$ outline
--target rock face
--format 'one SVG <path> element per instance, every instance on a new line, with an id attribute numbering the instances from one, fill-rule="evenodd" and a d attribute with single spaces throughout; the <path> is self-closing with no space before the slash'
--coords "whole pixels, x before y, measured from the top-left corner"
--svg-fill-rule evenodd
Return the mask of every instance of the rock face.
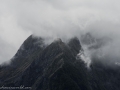
<path id="1" fill-rule="evenodd" d="M 98 66 L 100 65 L 95 64 L 91 65 L 91 70 L 87 70 L 86 66 L 82 60 L 76 60 L 76 56 L 79 52 L 80 49 L 81 51 L 81 45 L 79 41 L 76 37 L 71 39 L 70 40 L 68 44 L 65 43 L 60 39 L 53 42 L 49 45 L 45 45 L 44 43 L 44 39 L 36 37 L 34 37 L 31 35 L 32 36 L 28 37 L 17 52 L 12 60 L 10 65 L 0 67 L 0 86 L 11 87 L 20 87 L 18 86 L 31 87 L 28 90 L 113 90 L 113 88 L 111 89 L 109 87 L 109 83 L 107 86 L 108 79 L 104 80 L 107 76 L 111 78 L 114 71 L 109 70 L 109 74 L 105 72 L 109 69 L 102 68 L 101 64 L 99 68 Z M 110 82 L 110 85 L 115 86 L 114 82 Z M 119 80 L 117 80 L 116 84 L 118 84 Z M 119 90 L 117 86 L 117 89 L 114 89 L 115 90 Z M 115 73 L 116 76 L 119 73 Z M 114 79 L 110 79 L 111 81 Z M 13 89 L 8 89 L 11 90 Z"/>
<path id="2" fill-rule="evenodd" d="M 25 72 L 25 71 L 31 64 L 39 55 L 43 50 L 45 47 L 44 42 L 43 44 L 43 39 L 41 38 L 33 37 L 32 35 L 28 37 L 24 42 L 18 51 L 15 55 L 13 59 L 11 60 L 11 64 L 6 66 L 2 66 L 1 68 L 0 75 L 0 83 L 1 85 L 5 85 L 9 83 L 11 85 L 15 82 L 13 81 L 19 79 L 19 75 L 20 77 L 22 73 Z"/>

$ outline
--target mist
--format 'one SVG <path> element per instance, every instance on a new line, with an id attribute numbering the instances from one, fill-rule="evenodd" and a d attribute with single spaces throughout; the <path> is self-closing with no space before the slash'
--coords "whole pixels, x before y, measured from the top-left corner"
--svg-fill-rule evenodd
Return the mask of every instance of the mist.
<path id="1" fill-rule="evenodd" d="M 120 1 L 118 0 L 114 1 L 114 0 L 68 0 L 65 1 L 61 0 L 50 0 L 52 1 L 46 0 L 1 0 L 0 3 L 0 63 L 2 63 L 11 59 L 17 51 L 23 42 L 28 36 L 32 34 L 46 38 L 50 37 L 52 39 L 47 41 L 49 42 L 47 43 L 51 43 L 53 39 L 60 38 L 64 41 L 68 40 L 68 39 L 76 36 L 80 40 L 84 50 L 88 57 L 92 60 L 95 56 L 100 58 L 103 62 L 108 61 L 113 63 L 120 62 L 120 45 L 119 47 L 120 42 L 119 37 L 120 39 L 120 11 L 119 13 L 120 5 Z M 87 45 L 81 41 L 83 35 L 86 35 L 86 33 L 90 33 L 96 40 L 97 41 L 93 43 L 96 45 L 102 42 L 105 43 L 98 48 L 91 48 L 90 50 L 91 44 L 87 44 Z"/>

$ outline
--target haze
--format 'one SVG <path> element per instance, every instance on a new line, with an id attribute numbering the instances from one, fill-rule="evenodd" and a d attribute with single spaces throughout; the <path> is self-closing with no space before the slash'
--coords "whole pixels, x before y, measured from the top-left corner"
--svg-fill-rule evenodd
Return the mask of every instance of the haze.
<path id="1" fill-rule="evenodd" d="M 110 38 L 111 41 L 104 46 L 100 52 L 100 53 L 114 57 L 118 57 L 118 61 L 120 57 L 119 55 L 120 53 L 120 39 L 119 41 L 120 35 L 120 1 L 118 0 L 50 0 L 0 0 L 0 63 L 2 63 L 6 61 L 9 61 L 14 55 L 20 46 L 27 37 L 32 33 L 39 36 L 46 37 L 58 38 L 67 39 L 75 36 L 79 37 L 83 34 L 90 32 L 94 37 L 99 38 L 105 37 Z M 93 54 L 94 49 L 93 51 L 88 51 Z"/>

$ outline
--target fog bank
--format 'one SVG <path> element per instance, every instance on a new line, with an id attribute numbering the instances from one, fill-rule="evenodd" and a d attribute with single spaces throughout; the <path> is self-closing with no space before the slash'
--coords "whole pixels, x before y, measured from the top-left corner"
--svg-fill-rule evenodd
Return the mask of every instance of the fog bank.
<path id="1" fill-rule="evenodd" d="M 23 42 L 30 34 L 34 34 L 38 36 L 45 37 L 45 38 L 50 37 L 53 39 L 58 38 L 63 38 L 61 39 L 66 40 L 69 38 L 76 36 L 81 40 L 81 36 L 89 32 L 92 36 L 98 40 L 104 38 L 108 38 L 102 41 L 106 43 L 98 49 L 87 49 L 88 52 L 90 56 L 91 59 L 96 51 L 98 56 L 102 54 L 102 56 L 106 56 L 106 57 L 110 56 L 111 60 L 114 61 L 116 60 L 119 61 L 119 57 L 120 49 L 119 45 L 120 41 L 119 39 L 120 37 L 120 11 L 119 13 L 120 6 L 120 2 L 119 0 L 113 1 L 115 0 L 90 0 L 92 1 L 86 0 L 65 0 L 67 1 L 59 0 L 50 0 L 52 1 L 46 0 L 16 0 L 1 0 L 0 3 L 0 55 L 0 63 L 10 60 L 13 57 L 17 50 Z M 84 46 L 82 46 L 87 48 L 91 45 L 87 45 L 81 42 Z M 51 41 L 48 40 L 50 44 Z"/>

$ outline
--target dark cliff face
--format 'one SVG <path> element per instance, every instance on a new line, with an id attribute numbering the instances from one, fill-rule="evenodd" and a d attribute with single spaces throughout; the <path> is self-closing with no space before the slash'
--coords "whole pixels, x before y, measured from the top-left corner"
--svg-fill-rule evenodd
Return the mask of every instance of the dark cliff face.
<path id="1" fill-rule="evenodd" d="M 69 46 L 71 51 L 74 52 L 75 57 L 79 52 L 80 49 L 81 51 L 81 45 L 78 38 L 76 37 L 75 37 L 71 39 L 70 40 L 68 44 L 68 46 Z"/>
<path id="2" fill-rule="evenodd" d="M 82 88 L 86 90 L 89 90 L 89 86 L 87 86 L 87 79 L 86 78 L 82 78 L 81 75 L 84 76 L 79 70 L 76 66 L 76 56 L 80 49 L 81 48 L 79 40 L 76 38 L 71 39 L 69 43 L 70 44 L 66 44 L 60 40 L 55 41 L 49 45 L 48 46 L 44 45 L 44 41 L 42 38 L 34 37 L 31 35 L 22 45 L 12 60 L 10 65 L 2 68 L 0 73 L 1 73 L 0 77 L 1 81 L 0 85 L 9 86 L 18 86 L 22 85 L 32 87 L 32 90 L 47 90 L 45 89 L 54 90 L 81 90 Z M 86 82 L 86 83 L 81 83 L 84 82 Z M 81 80 L 80 82 L 78 81 Z"/>
<path id="3" fill-rule="evenodd" d="M 82 47 L 79 41 L 76 37 L 69 40 L 69 43 L 65 43 L 60 39 L 53 42 L 49 45 L 45 45 L 44 43 L 44 39 L 43 39 L 39 37 L 33 37 L 32 35 L 26 39 L 12 60 L 10 65 L 1 67 L 0 72 L 0 86 L 4 86 L 13 87 L 20 86 L 22 85 L 27 87 L 31 87 L 31 90 L 112 90 L 114 89 L 109 88 L 111 85 L 115 87 L 116 85 L 117 89 L 115 89 L 115 90 L 119 90 L 118 87 L 119 86 L 118 84 L 119 80 L 116 80 L 117 81 L 115 84 L 113 79 L 117 79 L 111 77 L 115 74 L 118 78 L 119 73 L 116 73 L 116 71 L 111 69 L 107 69 L 102 66 L 103 65 L 92 63 L 91 67 L 91 71 L 87 69 L 85 64 L 84 63 L 81 59 L 76 59 L 76 55 L 78 54 Z M 111 78 L 110 81 L 111 79 L 110 85 L 106 83 L 108 83 L 109 79 L 107 78 Z"/>
<path id="4" fill-rule="evenodd" d="M 31 57 L 36 55 L 40 53 L 46 46 L 44 44 L 44 39 L 43 39 L 40 37 L 35 37 L 31 35 L 31 36 L 28 37 L 23 43 L 15 55 L 11 62 L 11 65 L 16 66 L 18 67 L 20 64 L 21 63 L 22 65 L 22 61 L 24 64 L 30 56 L 31 59 Z"/>
<path id="5" fill-rule="evenodd" d="M 18 77 L 19 77 L 20 74 L 24 72 L 37 57 L 38 55 L 39 57 L 39 52 L 40 54 L 45 47 L 45 46 L 43 42 L 45 41 L 41 38 L 33 37 L 32 35 L 28 37 L 21 46 L 17 53 L 16 53 L 14 57 L 11 61 L 11 64 L 7 66 L 2 66 L 1 68 L 0 75 L 0 79 L 1 83 L 5 84 L 3 83 L 10 81 L 11 81 Z"/>

